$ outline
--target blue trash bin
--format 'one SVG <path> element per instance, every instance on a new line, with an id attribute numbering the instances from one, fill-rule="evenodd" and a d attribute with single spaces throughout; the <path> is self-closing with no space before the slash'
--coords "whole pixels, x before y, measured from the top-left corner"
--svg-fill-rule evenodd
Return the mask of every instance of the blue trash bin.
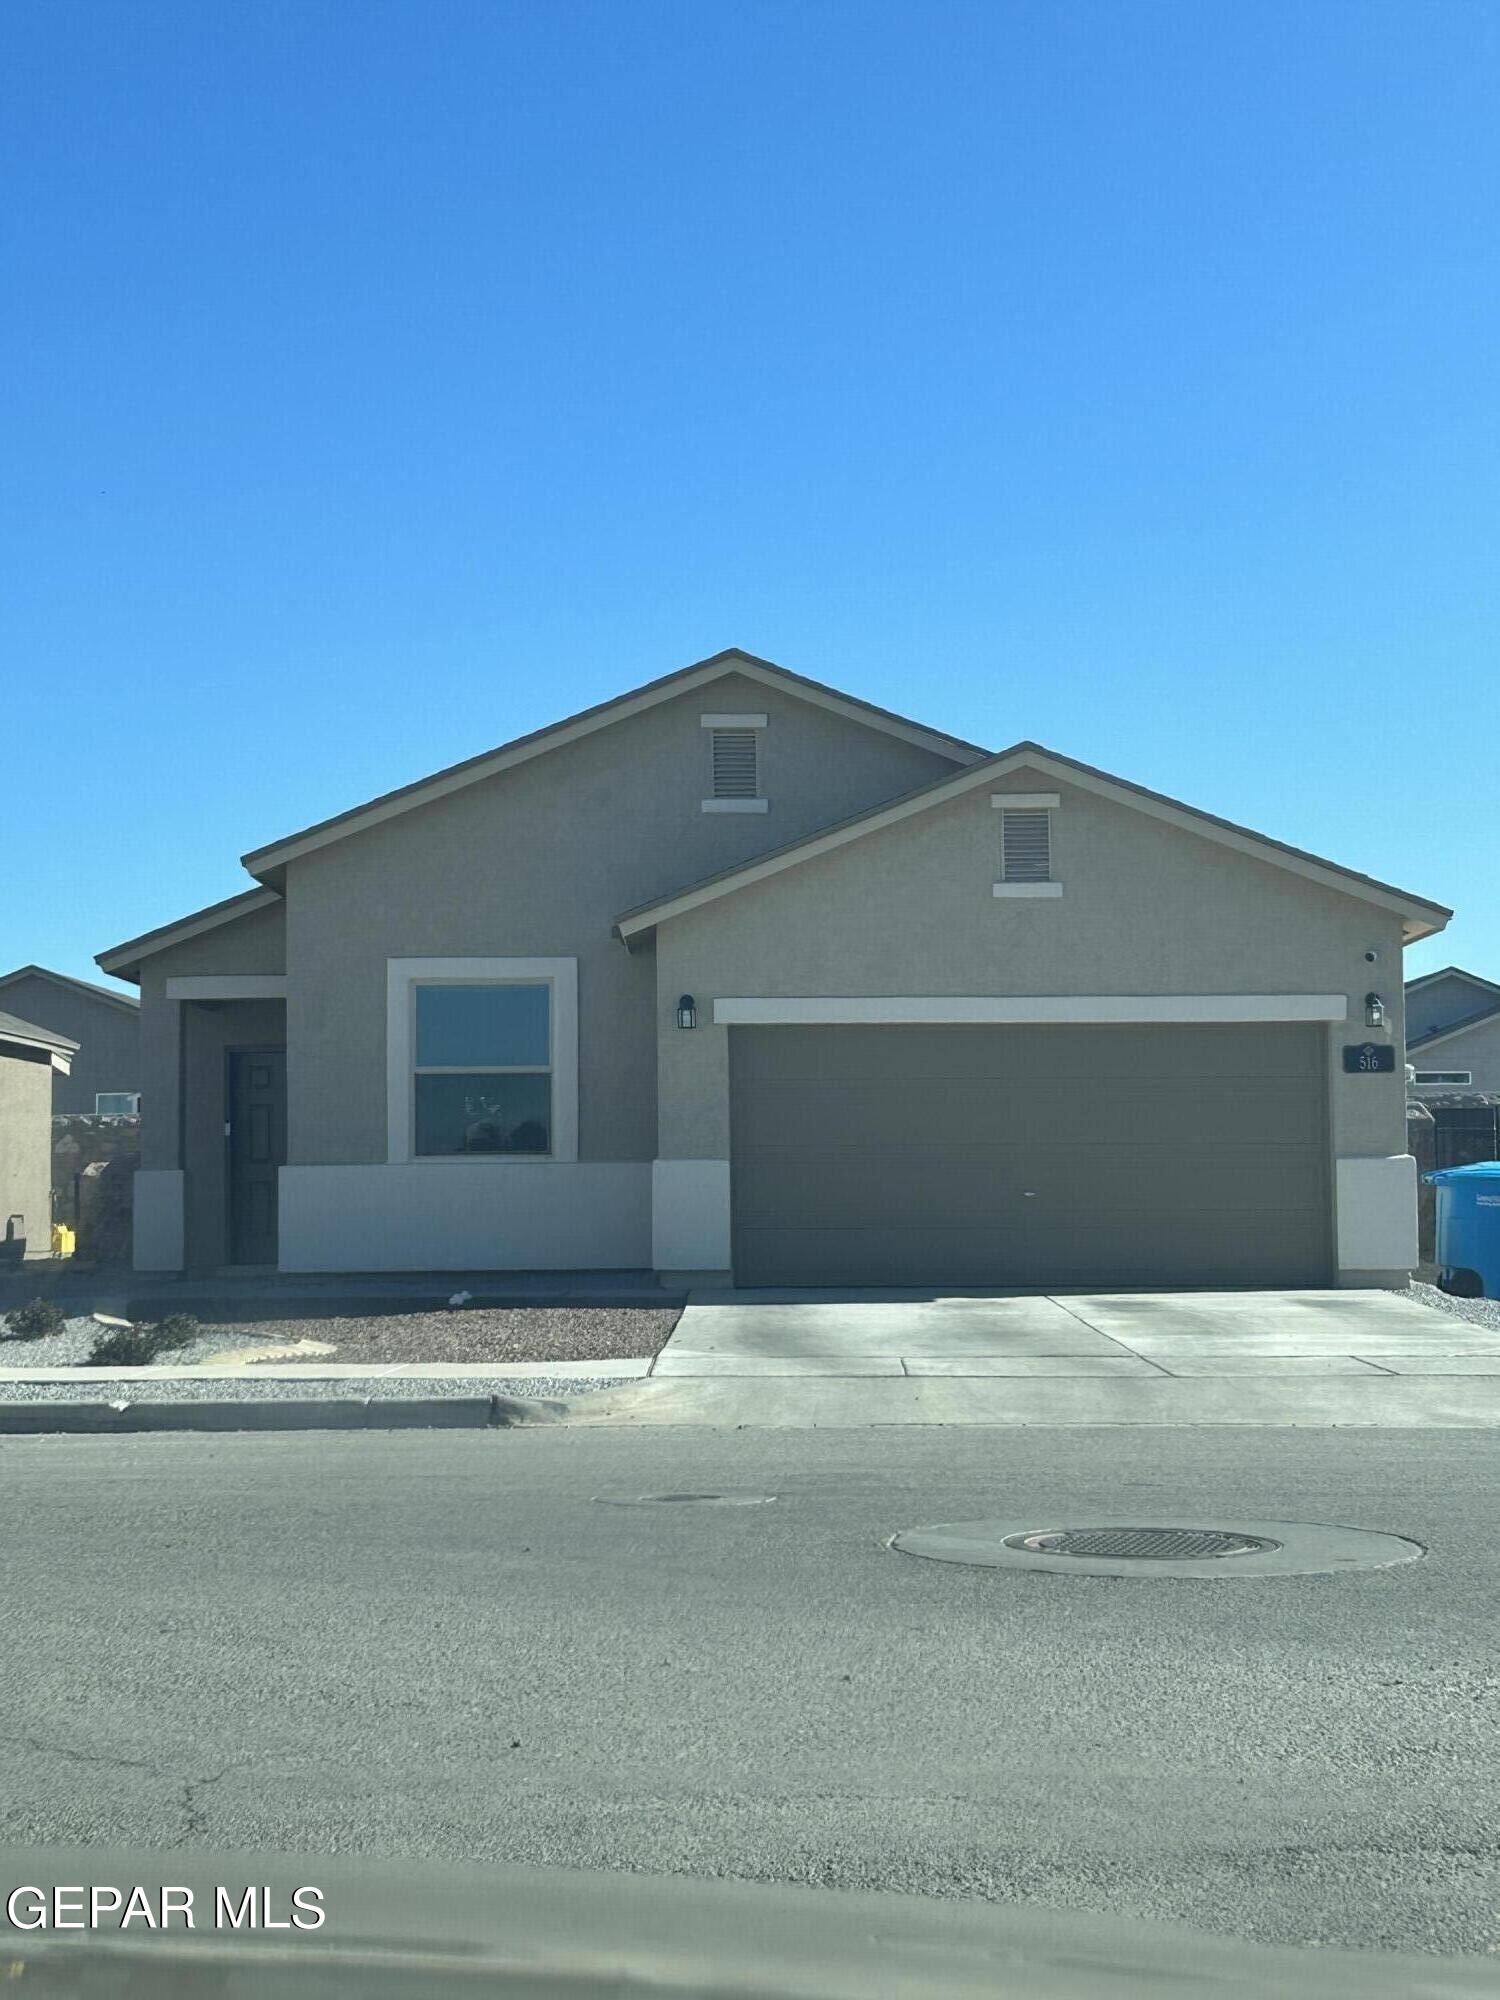
<path id="1" fill-rule="evenodd" d="M 1440 1288 L 1456 1295 L 1500 1298 L 1500 1160 L 1435 1171 L 1423 1177 L 1437 1189 L 1435 1255 L 1440 1274 Z"/>

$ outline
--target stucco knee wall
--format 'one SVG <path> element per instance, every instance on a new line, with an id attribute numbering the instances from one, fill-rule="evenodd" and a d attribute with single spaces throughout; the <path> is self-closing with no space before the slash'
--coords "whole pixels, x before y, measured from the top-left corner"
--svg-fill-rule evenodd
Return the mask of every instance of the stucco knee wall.
<path id="1" fill-rule="evenodd" d="M 652 1264 L 650 1162 L 564 1163 L 487 1161 L 347 1166 L 287 1166 L 279 1176 L 280 1269 L 287 1271 L 642 1269 Z"/>

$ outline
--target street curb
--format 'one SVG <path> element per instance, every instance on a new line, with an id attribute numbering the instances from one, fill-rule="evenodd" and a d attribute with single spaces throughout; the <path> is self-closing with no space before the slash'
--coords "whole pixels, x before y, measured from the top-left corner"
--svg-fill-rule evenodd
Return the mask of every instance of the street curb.
<path id="1" fill-rule="evenodd" d="M 567 1414 L 568 1405 L 556 1400 L 529 1400 L 496 1394 L 482 1397 L 380 1398 L 302 1398 L 265 1401 L 127 1402 L 118 1407 L 110 1403 L 66 1401 L 0 1404 L 0 1435 L 115 1434 L 164 1431 L 379 1430 L 411 1428 L 504 1428 L 537 1426 L 557 1422 Z"/>

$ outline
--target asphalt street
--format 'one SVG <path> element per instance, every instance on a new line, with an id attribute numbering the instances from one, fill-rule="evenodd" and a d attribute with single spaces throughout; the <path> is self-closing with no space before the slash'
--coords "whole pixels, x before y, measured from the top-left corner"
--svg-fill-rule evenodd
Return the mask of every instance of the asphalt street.
<path id="1" fill-rule="evenodd" d="M 0 1621 L 0 1787 L 9 1841 L 262 1849 L 628 1869 L 981 1897 L 1158 1917 L 1266 1941 L 1444 1952 L 1500 1952 L 1500 1577 L 1494 1532 L 1500 1481 L 1492 1434 L 1483 1431 L 1099 1430 L 634 1431 L 561 1427 L 488 1433 L 14 1439 L 0 1444 L 5 1616 Z M 924 1523 L 1029 1515 L 1041 1526 L 1133 1513 L 1171 1518 L 1323 1520 L 1415 1537 L 1430 1553 L 1401 1568 L 1239 1581 L 1113 1581 L 966 1568 L 892 1553 L 888 1536 Z M 775 1494 L 769 1505 L 598 1504 L 656 1492 Z"/>

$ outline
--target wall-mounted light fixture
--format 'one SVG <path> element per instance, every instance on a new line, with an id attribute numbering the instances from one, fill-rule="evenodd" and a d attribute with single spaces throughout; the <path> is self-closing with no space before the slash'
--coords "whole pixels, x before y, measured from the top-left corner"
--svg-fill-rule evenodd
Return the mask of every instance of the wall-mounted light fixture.
<path id="1" fill-rule="evenodd" d="M 684 994 L 679 999 L 676 1011 L 676 1021 L 679 1029 L 690 1030 L 697 1027 L 697 1011 L 694 997 L 690 994 Z"/>
<path id="2" fill-rule="evenodd" d="M 1367 1027 L 1384 1028 L 1387 1024 L 1384 1002 L 1378 992 L 1370 991 L 1365 997 L 1365 1015 Z"/>

